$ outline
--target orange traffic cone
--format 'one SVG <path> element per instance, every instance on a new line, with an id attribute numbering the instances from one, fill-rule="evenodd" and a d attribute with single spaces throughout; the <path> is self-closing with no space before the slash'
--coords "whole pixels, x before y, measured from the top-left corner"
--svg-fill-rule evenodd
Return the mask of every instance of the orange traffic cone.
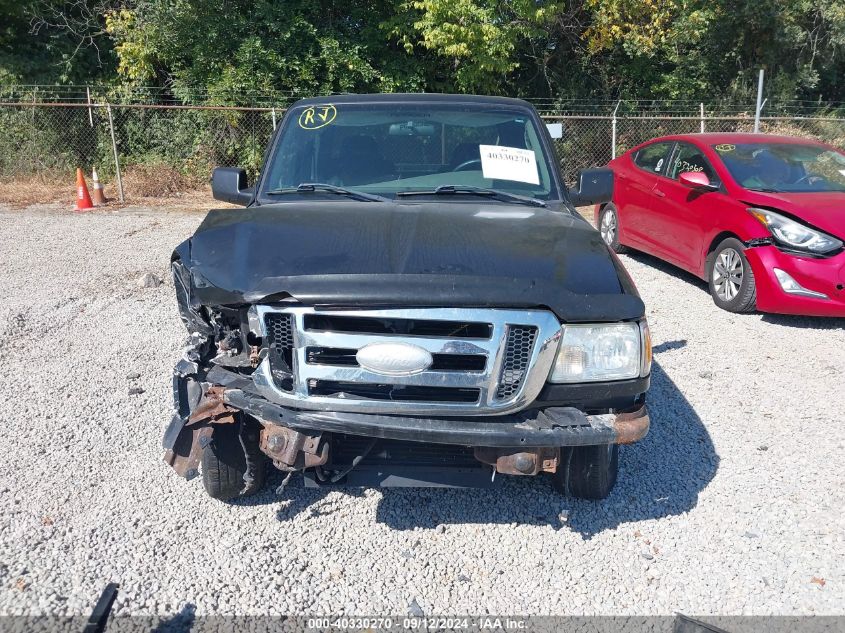
<path id="1" fill-rule="evenodd" d="M 82 169 L 78 168 L 77 171 L 77 180 L 76 184 L 77 194 L 77 203 L 74 209 L 77 212 L 87 211 L 88 210 L 93 209 L 93 206 L 83 174 Z"/>
<path id="2" fill-rule="evenodd" d="M 104 189 L 98 178 L 96 168 L 93 168 L 92 179 L 93 193 L 92 198 L 94 206 L 99 206 L 105 204 L 107 200 L 104 193 Z"/>

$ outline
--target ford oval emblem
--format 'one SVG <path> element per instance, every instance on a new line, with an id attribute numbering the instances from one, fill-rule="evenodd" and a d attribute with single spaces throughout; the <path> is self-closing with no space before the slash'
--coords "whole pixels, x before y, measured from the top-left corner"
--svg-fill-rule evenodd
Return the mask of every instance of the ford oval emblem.
<path id="1" fill-rule="evenodd" d="M 362 368 L 378 374 L 390 376 L 404 376 L 418 374 L 429 368 L 433 361 L 432 355 L 426 350 L 415 345 L 396 342 L 398 343 L 371 343 L 360 349 L 356 355 L 357 362 Z"/>

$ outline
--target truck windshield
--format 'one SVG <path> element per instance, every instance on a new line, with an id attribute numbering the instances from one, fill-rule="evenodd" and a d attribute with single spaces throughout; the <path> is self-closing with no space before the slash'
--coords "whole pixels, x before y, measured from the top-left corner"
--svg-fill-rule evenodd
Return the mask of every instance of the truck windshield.
<path id="1" fill-rule="evenodd" d="M 459 188 L 476 187 L 541 199 L 556 197 L 549 160 L 532 116 L 524 109 L 503 107 L 489 108 L 463 104 L 391 103 L 327 104 L 296 107 L 287 115 L 281 137 L 271 158 L 259 197 L 271 196 L 278 201 L 280 194 L 303 195 L 327 195 L 326 187 L 296 189 L 306 183 L 321 183 L 351 191 L 394 198 L 406 192 L 427 192 L 443 186 Z"/>
<path id="2" fill-rule="evenodd" d="M 798 143 L 748 143 L 744 144 L 718 144 L 713 147 L 736 182 L 746 189 L 773 192 L 845 192 L 845 155 L 821 145 Z"/>

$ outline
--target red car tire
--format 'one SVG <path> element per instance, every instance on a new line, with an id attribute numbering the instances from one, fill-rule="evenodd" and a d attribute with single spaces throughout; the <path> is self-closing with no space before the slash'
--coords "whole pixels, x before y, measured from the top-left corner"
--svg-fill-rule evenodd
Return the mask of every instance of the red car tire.
<path id="1" fill-rule="evenodd" d="M 613 203 L 608 203 L 602 209 L 599 215 L 598 226 L 602 239 L 610 249 L 619 254 L 627 252 L 627 247 L 619 243 L 619 220 L 617 210 Z"/>
<path id="2" fill-rule="evenodd" d="M 717 306 L 728 311 L 738 313 L 745 313 L 754 312 L 756 308 L 756 284 L 753 271 L 744 253 L 745 247 L 737 238 L 727 238 L 719 244 L 708 259 L 708 280 L 710 293 Z"/>

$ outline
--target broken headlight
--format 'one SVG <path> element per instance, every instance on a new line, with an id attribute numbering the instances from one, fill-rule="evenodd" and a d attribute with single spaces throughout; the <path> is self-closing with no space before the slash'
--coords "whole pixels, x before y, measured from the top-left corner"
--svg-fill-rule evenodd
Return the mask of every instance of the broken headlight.
<path id="1" fill-rule="evenodd" d="M 836 238 L 814 229 L 782 215 L 765 209 L 751 207 L 746 210 L 771 232 L 776 241 L 790 249 L 805 251 L 819 255 L 827 254 L 842 248 L 844 243 Z"/>
<path id="2" fill-rule="evenodd" d="M 643 321 L 639 323 L 583 324 L 566 325 L 562 328 L 563 334 L 559 349 L 548 380 L 553 383 L 572 383 L 623 380 L 646 376 L 650 372 L 651 358 L 650 337 L 647 324 Z"/>
<path id="3" fill-rule="evenodd" d="M 198 332 L 206 335 L 210 335 L 214 332 L 211 326 L 201 313 L 198 306 L 193 306 L 191 302 L 191 292 L 190 272 L 178 259 L 171 263 L 171 269 L 180 317 L 189 333 Z"/>

